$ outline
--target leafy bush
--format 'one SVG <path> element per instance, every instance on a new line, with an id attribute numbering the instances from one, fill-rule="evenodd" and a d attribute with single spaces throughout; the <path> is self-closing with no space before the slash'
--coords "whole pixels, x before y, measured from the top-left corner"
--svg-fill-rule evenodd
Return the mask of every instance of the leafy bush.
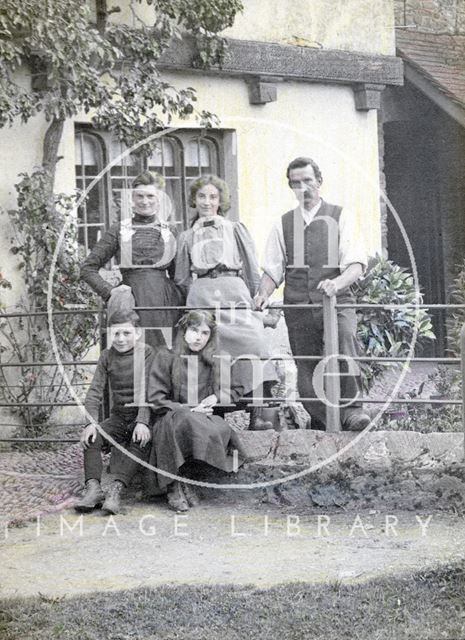
<path id="1" fill-rule="evenodd" d="M 424 433 L 435 432 L 459 432 L 463 431 L 461 405 L 419 404 L 406 403 L 405 405 L 396 405 L 396 410 L 384 414 L 378 425 L 378 429 L 417 431 Z M 447 366 L 441 365 L 416 387 L 405 394 L 406 399 L 434 398 L 448 400 L 461 400 L 461 383 L 460 370 L 453 366 Z M 433 383 L 435 393 L 431 395 L 423 395 L 426 382 Z"/>
<path id="2" fill-rule="evenodd" d="M 365 278 L 354 285 L 354 290 L 358 304 L 373 303 L 398 305 L 401 307 L 392 309 L 382 309 L 368 308 L 358 310 L 358 329 L 357 334 L 362 353 L 367 356 L 384 357 L 399 357 L 406 356 L 412 343 L 415 329 L 418 328 L 417 343 L 420 347 L 425 340 L 435 340 L 431 320 L 427 310 L 404 307 L 399 305 L 413 305 L 415 302 L 422 303 L 422 297 L 416 292 L 412 275 L 391 261 L 377 255 L 370 263 Z M 361 363 L 363 385 L 365 391 L 369 391 L 377 377 L 386 370 L 387 364 L 369 363 Z"/>
<path id="3" fill-rule="evenodd" d="M 449 317 L 447 324 L 448 348 L 452 355 L 457 357 L 460 356 L 460 335 L 462 327 L 465 322 L 465 309 L 460 309 L 454 311 Z M 452 284 L 450 291 L 450 303 L 455 304 L 465 304 L 465 258 L 460 266 L 458 266 L 458 273 Z"/>
<path id="4" fill-rule="evenodd" d="M 96 307 L 97 303 L 88 290 L 80 281 L 79 266 L 82 257 L 77 243 L 76 220 L 73 210 L 75 197 L 62 194 L 49 196 L 49 175 L 45 169 L 36 169 L 31 175 L 21 174 L 21 181 L 15 186 L 18 194 L 18 208 L 9 212 L 15 234 L 11 241 L 11 252 L 17 256 L 24 283 L 23 293 L 16 306 L 0 309 L 0 363 L 18 362 L 25 363 L 18 367 L 0 367 L 0 396 L 5 403 L 58 402 L 64 398 L 66 389 L 57 365 L 34 367 L 26 363 L 55 361 L 46 315 L 27 315 L 47 310 L 47 297 L 48 281 L 53 256 L 60 234 L 67 223 L 58 260 L 54 272 L 52 306 L 54 311 L 64 311 L 74 307 Z M 71 313 L 55 316 L 54 327 L 58 350 L 63 360 L 80 360 L 96 342 L 98 334 L 96 317 L 88 314 Z M 34 425 L 29 431 L 31 436 L 42 433 L 54 407 L 23 406 L 16 409 L 27 425 Z M 66 367 L 68 374 L 72 381 L 78 381 L 81 376 L 79 367 L 71 365 Z M 6 317 L 5 313 L 23 313 L 22 317 L 12 318 Z"/>

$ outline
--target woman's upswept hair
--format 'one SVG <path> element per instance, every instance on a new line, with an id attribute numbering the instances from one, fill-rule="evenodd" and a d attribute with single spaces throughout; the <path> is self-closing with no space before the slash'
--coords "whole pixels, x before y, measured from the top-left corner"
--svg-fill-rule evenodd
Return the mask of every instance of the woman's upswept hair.
<path id="1" fill-rule="evenodd" d="M 156 172 L 152 172 L 147 170 L 141 173 L 133 179 L 131 186 L 134 190 L 138 186 L 147 186 L 152 185 L 159 189 L 164 189 L 165 185 L 165 181 L 164 177 Z"/>
<path id="2" fill-rule="evenodd" d="M 198 178 L 191 184 L 189 198 L 189 207 L 196 209 L 196 204 L 195 200 L 198 191 L 208 184 L 212 185 L 218 189 L 220 198 L 218 213 L 224 216 L 230 208 L 231 204 L 230 194 L 228 186 L 226 182 L 217 176 L 212 174 L 207 174 Z M 198 217 L 196 215 L 195 221 Z"/>

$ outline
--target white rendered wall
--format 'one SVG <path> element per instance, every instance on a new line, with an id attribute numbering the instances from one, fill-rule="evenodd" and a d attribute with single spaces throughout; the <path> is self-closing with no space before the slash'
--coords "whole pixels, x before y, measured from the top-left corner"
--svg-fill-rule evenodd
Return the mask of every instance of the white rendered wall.
<path id="1" fill-rule="evenodd" d="M 261 106 L 249 105 L 246 83 L 239 79 L 199 78 L 195 82 L 201 106 L 219 115 L 222 127 L 236 131 L 240 218 L 252 232 L 260 254 L 263 250 L 270 225 L 295 204 L 292 192 L 288 188 L 285 173 L 287 165 L 294 157 L 303 155 L 313 157 L 322 169 L 324 181 L 321 195 L 329 201 L 352 209 L 361 222 L 368 252 L 372 254 L 380 250 L 381 238 L 380 231 L 379 176 L 376 111 L 363 112 L 355 110 L 353 92 L 350 87 L 292 82 L 278 84 L 278 101 Z M 193 78 L 178 76 L 170 78 L 179 86 L 188 85 Z M 184 122 L 181 126 L 191 126 Z"/>
<path id="2" fill-rule="evenodd" d="M 232 38 L 289 44 L 297 44 L 327 49 L 335 49 L 376 54 L 395 55 L 393 0 L 243 0 L 244 11 L 236 16 L 233 27 L 225 31 L 224 35 Z M 139 17 L 148 23 L 152 19 L 153 9 L 142 4 L 128 3 L 121 13 L 112 14 L 112 20 L 137 25 Z"/>

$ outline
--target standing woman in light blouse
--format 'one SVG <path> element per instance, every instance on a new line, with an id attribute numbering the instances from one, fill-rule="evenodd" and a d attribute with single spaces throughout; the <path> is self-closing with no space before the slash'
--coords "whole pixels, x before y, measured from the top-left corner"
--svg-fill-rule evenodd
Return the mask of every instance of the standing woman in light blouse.
<path id="1" fill-rule="evenodd" d="M 81 267 L 81 277 L 107 304 L 109 309 L 120 306 L 157 307 L 184 305 L 183 295 L 170 277 L 174 271 L 174 260 L 176 249 L 176 241 L 172 226 L 159 218 L 160 204 L 163 195 L 164 180 L 162 176 L 145 170 L 132 182 L 132 197 L 133 217 L 114 224 L 105 232 L 100 240 L 93 248 Z M 178 311 L 150 310 L 142 310 L 138 312 L 142 327 L 146 328 L 144 341 L 155 348 L 166 345 L 163 334 L 157 327 L 173 328 L 180 316 Z M 121 271 L 122 281 L 115 288 L 98 273 L 114 256 Z"/>
<path id="2" fill-rule="evenodd" d="M 216 315 L 220 350 L 229 354 L 234 358 L 247 355 L 266 358 L 267 354 L 262 313 L 254 311 L 253 298 L 258 289 L 260 278 L 254 243 L 247 229 L 242 223 L 228 220 L 225 216 L 230 207 L 230 197 L 227 184 L 216 175 L 204 175 L 191 184 L 189 205 L 196 210 L 196 215 L 190 228 L 179 235 L 176 263 L 175 281 L 187 295 L 186 305 L 193 308 L 230 306 L 230 309 L 217 310 Z M 270 396 L 270 387 L 276 382 L 275 366 L 266 362 L 261 373 L 256 365 L 254 376 L 252 363 L 245 359 L 235 364 L 236 375 L 244 389 L 244 394 L 250 394 L 263 383 L 263 395 Z"/>

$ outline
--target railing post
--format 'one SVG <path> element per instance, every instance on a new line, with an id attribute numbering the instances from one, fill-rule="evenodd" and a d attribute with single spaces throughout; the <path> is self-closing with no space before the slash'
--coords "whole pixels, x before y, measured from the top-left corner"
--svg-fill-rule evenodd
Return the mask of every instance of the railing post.
<path id="1" fill-rule="evenodd" d="M 462 390 L 462 419 L 464 434 L 464 459 L 465 457 L 465 322 L 462 326 L 460 334 L 460 344 L 461 366 Z"/>
<path id="2" fill-rule="evenodd" d="M 337 357 L 330 357 L 325 366 L 325 382 L 324 387 L 327 400 L 326 409 L 326 432 L 340 432 L 340 397 L 341 393 L 340 386 L 340 364 Z M 323 295 L 324 352 L 325 357 L 339 355 L 339 349 L 338 328 L 336 302 L 336 296 L 331 296 Z"/>
<path id="3" fill-rule="evenodd" d="M 104 309 L 103 303 L 100 303 L 99 310 L 98 318 L 100 335 L 100 354 L 108 346 L 105 307 Z M 108 382 L 105 387 L 102 400 L 100 420 L 108 418 L 110 414 L 111 407 L 110 406 L 111 402 Z"/>

